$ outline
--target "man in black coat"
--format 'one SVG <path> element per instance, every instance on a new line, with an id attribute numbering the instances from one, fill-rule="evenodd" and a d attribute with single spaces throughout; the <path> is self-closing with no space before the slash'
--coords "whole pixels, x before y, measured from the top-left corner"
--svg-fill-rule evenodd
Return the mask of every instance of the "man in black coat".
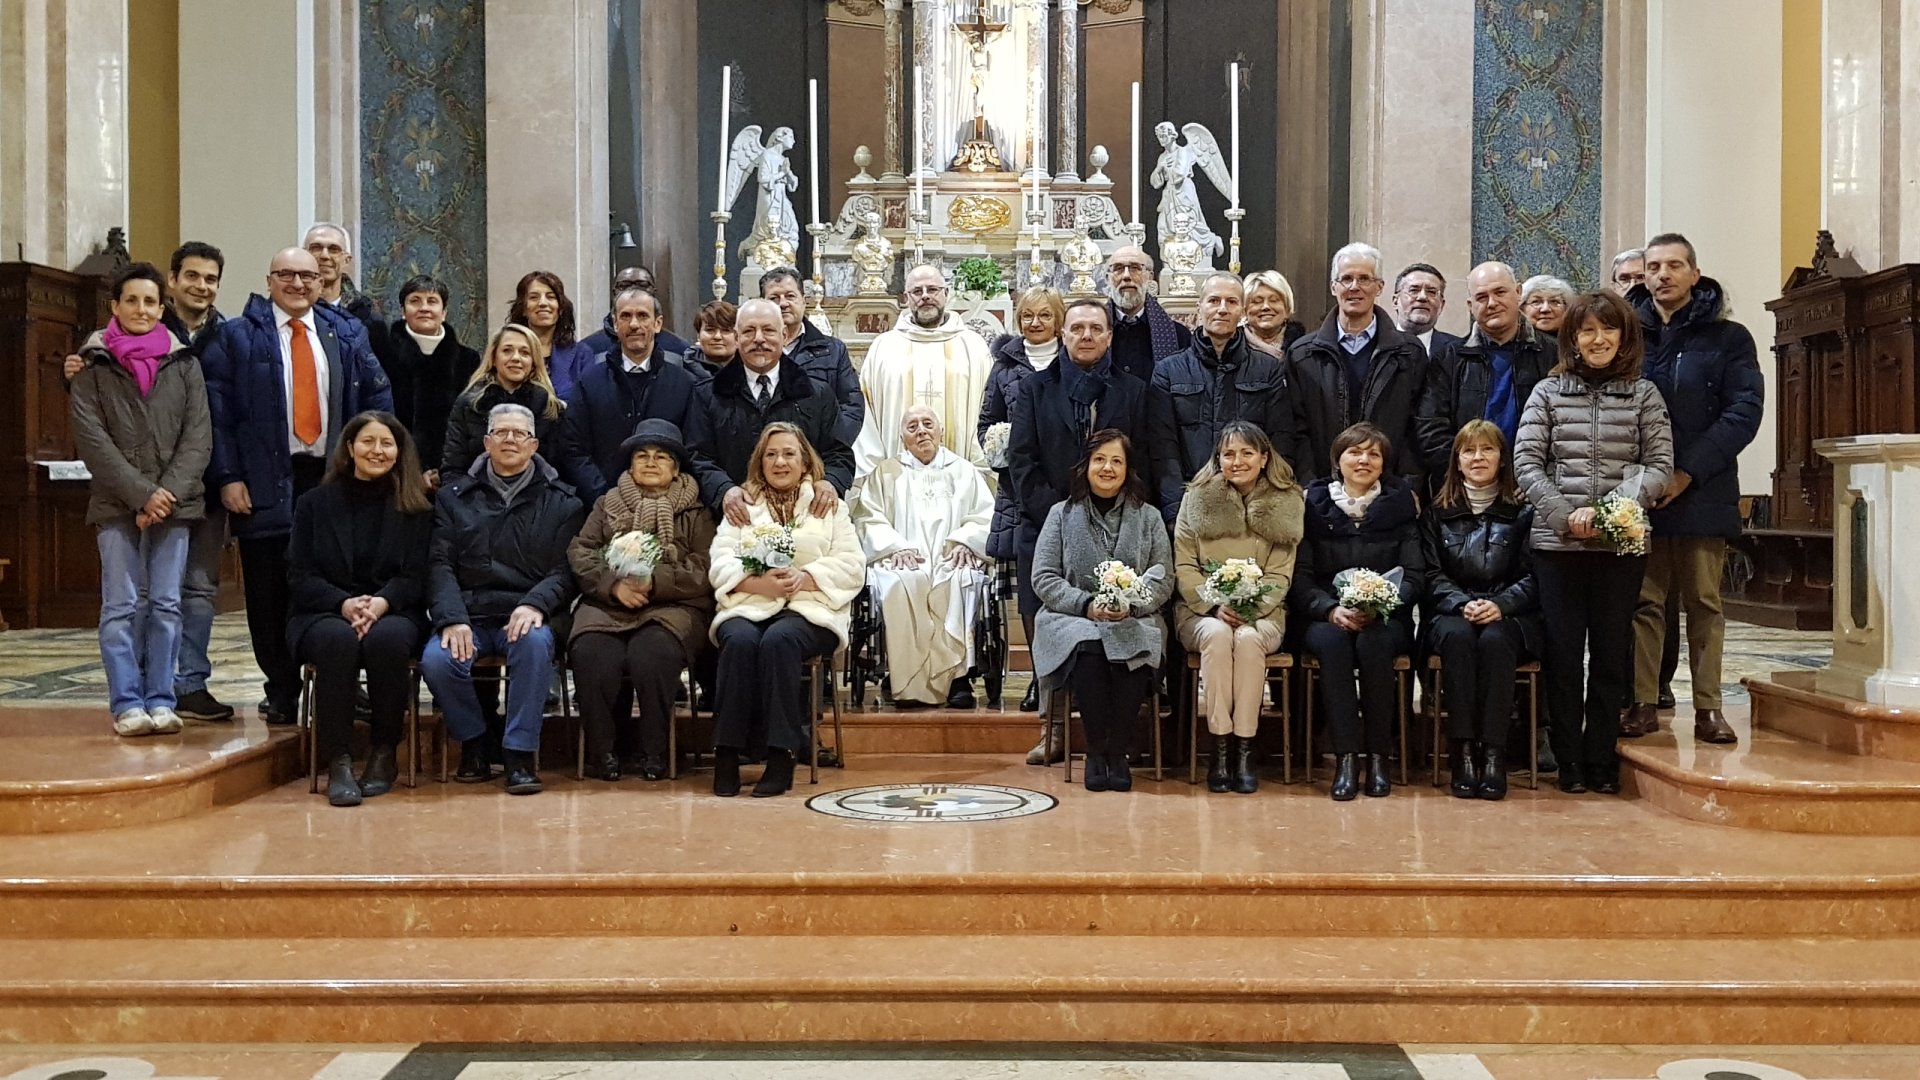
<path id="1" fill-rule="evenodd" d="M 1155 269 L 1151 258 L 1141 247 L 1129 245 L 1116 249 L 1108 259 L 1106 270 L 1112 359 L 1117 368 L 1144 383 L 1151 383 L 1156 365 L 1165 358 L 1190 347 L 1193 338 L 1190 329 L 1172 318 L 1147 290 Z"/>
<path id="2" fill-rule="evenodd" d="M 683 358 L 666 352 L 659 339 L 660 317 L 657 297 L 641 287 L 631 286 L 615 297 L 615 324 L 620 337 L 619 349 L 597 358 L 579 374 L 560 421 L 559 472 L 589 506 L 614 486 L 630 459 L 620 448 L 642 420 L 657 419 L 674 423 L 691 443 L 703 432 L 703 416 L 696 389 L 699 380 L 679 363 Z"/>
<path id="3" fill-rule="evenodd" d="M 839 436 L 842 415 L 835 400 L 819 387 L 799 364 L 780 353 L 784 335 L 779 308 L 770 301 L 755 299 L 740 305 L 736 322 L 739 357 L 698 389 L 702 437 L 692 444 L 695 472 L 703 502 L 737 526 L 748 524 L 748 502 L 743 486 L 752 454 L 762 431 L 771 423 L 786 421 L 799 427 L 821 459 L 826 475 L 815 487 L 811 512 L 824 518 L 852 484 L 852 447 Z"/>
<path id="4" fill-rule="evenodd" d="M 1337 251 L 1332 261 L 1331 292 L 1338 305 L 1318 330 L 1302 338 L 1288 351 L 1289 379 L 1295 414 L 1296 446 L 1291 460 L 1300 484 L 1331 474 L 1330 450 L 1337 435 L 1363 419 L 1380 428 L 1393 444 L 1389 472 L 1416 480 L 1423 474 L 1414 419 L 1429 360 L 1418 339 L 1399 330 L 1377 302 L 1384 288 L 1379 251 L 1364 243 L 1352 243 Z"/>
<path id="5" fill-rule="evenodd" d="M 1188 349 L 1163 359 L 1154 370 L 1150 438 L 1160 505 L 1169 523 L 1176 517 L 1187 484 L 1214 455 L 1221 428 L 1231 421 L 1249 421 L 1262 429 L 1283 455 L 1296 443 L 1284 363 L 1268 353 L 1251 347 L 1240 324 L 1245 305 L 1242 282 L 1231 274 L 1215 273 L 1201 283 L 1199 304 L 1202 330 Z"/>
<path id="6" fill-rule="evenodd" d="M 315 260 L 320 272 L 319 301 L 352 320 L 352 326 L 369 340 L 381 325 L 382 319 L 373 298 L 357 289 L 349 272 L 354 260 L 351 238 L 345 227 L 331 222 L 321 222 L 310 226 L 303 238 L 302 245 Z"/>
<path id="7" fill-rule="evenodd" d="M 806 305 L 800 272 L 792 266 L 770 268 L 761 278 L 759 285 L 761 297 L 776 304 L 781 314 L 783 338 L 782 353 L 801 367 L 823 391 L 837 401 L 840 415 L 836 435 L 849 446 L 855 445 L 864 423 L 866 404 L 857 372 L 842 341 L 821 331 L 806 319 Z"/>
<path id="8" fill-rule="evenodd" d="M 1437 322 L 1445 307 L 1446 280 L 1437 268 L 1428 263 L 1416 262 L 1403 269 L 1395 279 L 1392 297 L 1399 328 L 1405 333 L 1416 336 L 1430 357 L 1436 356 L 1443 347 L 1461 342 L 1460 337 L 1437 329 Z"/>
<path id="9" fill-rule="evenodd" d="M 398 297 L 403 318 L 379 327 L 372 340 L 375 354 L 392 383 L 395 416 L 411 431 L 430 487 L 436 487 L 452 402 L 481 362 L 477 351 L 459 342 L 454 329 L 445 323 L 451 292 L 446 284 L 428 275 L 415 275 L 401 286 Z"/>
<path id="10" fill-rule="evenodd" d="M 1487 418 L 1502 430 L 1511 456 L 1519 418 L 1534 388 L 1558 362 L 1557 342 L 1537 335 L 1519 311 L 1519 286 L 1511 267 L 1498 261 L 1477 265 L 1467 278 L 1469 310 L 1474 323 L 1467 338 L 1442 343 L 1437 336 L 1417 415 L 1421 455 L 1430 477 L 1446 476 L 1454 436 L 1468 420 Z"/>
<path id="11" fill-rule="evenodd" d="M 472 663 L 479 657 L 505 657 L 508 677 L 506 725 L 502 743 L 507 765 L 506 790 L 517 795 L 541 791 L 534 765 L 556 648 L 565 635 L 550 624 L 566 614 L 577 590 L 565 553 L 585 522 L 585 511 L 575 493 L 539 455 L 532 414 L 523 406 L 503 403 L 490 413 L 485 455 L 467 473 L 447 480 L 438 493 L 428 571 L 428 606 L 433 631 L 421 660 L 421 671 L 446 722 L 448 735 L 462 742 L 459 782 L 484 782 L 492 776 L 484 739 L 486 724 L 472 678 Z"/>
<path id="12" fill-rule="evenodd" d="M 617 301 L 620 294 L 627 289 L 636 287 L 658 296 L 655 279 L 650 269 L 643 266 L 624 267 L 615 274 L 610 296 L 609 311 L 604 318 L 602 328 L 583 340 L 583 344 L 597 356 L 613 352 L 619 348 L 620 338 L 615 322 Z M 664 353 L 679 356 L 686 353 L 692 346 L 689 342 L 666 329 L 663 324 L 656 334 L 658 348 Z"/>

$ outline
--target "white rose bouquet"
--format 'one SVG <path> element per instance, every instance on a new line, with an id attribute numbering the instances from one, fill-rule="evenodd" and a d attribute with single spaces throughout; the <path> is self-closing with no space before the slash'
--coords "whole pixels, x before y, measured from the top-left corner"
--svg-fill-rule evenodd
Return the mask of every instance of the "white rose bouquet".
<path id="1" fill-rule="evenodd" d="M 1260 604 L 1274 588 L 1263 580 L 1263 573 L 1257 561 L 1247 558 L 1208 562 L 1203 568 L 1207 574 L 1198 591 L 1201 601 L 1214 607 L 1229 606 L 1242 620 L 1251 621 L 1256 618 Z"/>
<path id="2" fill-rule="evenodd" d="M 1396 567 L 1384 574 L 1365 568 L 1351 568 L 1335 574 L 1334 583 L 1339 605 L 1367 613 L 1376 619 L 1384 619 L 1401 605 L 1399 587 L 1404 576 L 1401 568 Z"/>
<path id="3" fill-rule="evenodd" d="M 662 556 L 661 544 L 653 533 L 638 530 L 620 534 L 607 545 L 603 556 L 609 568 L 619 577 L 635 579 L 643 583 L 651 580 L 654 569 Z"/>
<path id="4" fill-rule="evenodd" d="M 1649 549 L 1650 523 L 1645 510 L 1638 501 L 1616 491 L 1603 496 L 1593 503 L 1594 527 L 1618 555 L 1646 555 Z"/>
<path id="5" fill-rule="evenodd" d="M 982 441 L 982 450 L 989 467 L 998 470 L 1009 468 L 1007 455 L 1010 441 L 1010 423 L 1004 421 L 989 426 Z"/>
<path id="6" fill-rule="evenodd" d="M 1110 610 L 1129 611 L 1137 604 L 1144 604 L 1150 601 L 1149 591 L 1141 574 L 1118 560 L 1109 560 L 1099 564 L 1095 569 L 1092 583 L 1095 606 Z"/>
<path id="7" fill-rule="evenodd" d="M 748 528 L 740 546 L 740 560 L 749 575 L 762 575 L 772 570 L 790 568 L 795 550 L 795 540 L 791 526 L 768 522 L 753 525 Z"/>

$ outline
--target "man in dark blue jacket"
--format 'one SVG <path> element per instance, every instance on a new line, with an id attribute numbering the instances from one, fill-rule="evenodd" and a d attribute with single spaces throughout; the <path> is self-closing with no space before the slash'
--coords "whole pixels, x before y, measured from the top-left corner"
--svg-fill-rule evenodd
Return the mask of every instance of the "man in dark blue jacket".
<path id="1" fill-rule="evenodd" d="M 265 718 L 271 723 L 293 723 L 299 688 L 298 669 L 287 641 L 289 591 L 286 555 L 295 499 L 319 484 L 343 426 L 353 416 L 368 409 L 392 410 L 389 382 L 352 317 L 318 302 L 320 276 L 316 260 L 302 248 L 287 248 L 273 258 L 267 277 L 267 296 L 251 295 L 241 315 L 222 322 L 201 355 L 214 438 L 206 482 L 229 514 L 232 533 L 239 542 L 250 637 L 257 662 L 266 677 Z"/>
<path id="2" fill-rule="evenodd" d="M 597 356 L 616 351 L 619 347 L 620 339 L 615 323 L 615 307 L 619 294 L 631 287 L 638 287 L 658 297 L 655 279 L 650 269 L 644 266 L 623 267 L 614 277 L 609 308 L 601 329 L 583 340 L 583 344 Z M 692 348 L 691 343 L 666 329 L 663 324 L 656 334 L 658 348 L 664 353 L 682 355 Z"/>
<path id="3" fill-rule="evenodd" d="M 1729 319 L 1726 293 L 1717 281 L 1701 276 L 1692 244 L 1675 232 L 1652 237 L 1645 250 L 1646 279 L 1627 294 L 1640 317 L 1646 347 L 1643 374 L 1663 392 L 1672 422 L 1675 464 L 1672 481 L 1651 515 L 1652 541 L 1635 624 L 1635 703 L 1621 733 L 1638 735 L 1657 728 L 1657 693 L 1669 595 L 1677 596 L 1685 612 L 1697 741 L 1732 744 L 1738 739 L 1721 712 L 1721 670 L 1724 627 L 1720 590 L 1728 538 L 1740 534 L 1738 455 L 1756 436 L 1763 417 L 1764 387 L 1753 338 L 1744 326 Z"/>
<path id="4" fill-rule="evenodd" d="M 597 359 L 581 372 L 569 395 L 560 428 L 559 472 L 589 507 L 618 481 L 619 475 L 627 469 L 629 456 L 619 448 L 643 419 L 665 420 L 677 425 L 690 445 L 704 437 L 704 415 L 695 394 L 698 379 L 662 348 L 659 337 L 660 319 L 657 297 L 641 287 L 631 286 L 615 297 L 615 326 L 620 338 L 620 348 Z"/>
<path id="5" fill-rule="evenodd" d="M 818 387 L 836 400 L 839 414 L 834 434 L 849 447 L 855 445 L 863 426 L 866 407 L 858 376 L 842 340 L 822 332 L 806 318 L 805 297 L 799 270 L 784 266 L 770 269 L 759 279 L 761 296 L 779 306 L 785 338 L 781 353 L 801 367 Z"/>

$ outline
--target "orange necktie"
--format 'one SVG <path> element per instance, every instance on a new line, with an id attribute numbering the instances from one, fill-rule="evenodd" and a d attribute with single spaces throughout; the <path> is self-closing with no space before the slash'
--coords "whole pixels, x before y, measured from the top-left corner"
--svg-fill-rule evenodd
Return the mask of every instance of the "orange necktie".
<path id="1" fill-rule="evenodd" d="M 293 319 L 288 323 L 291 330 L 291 350 L 293 365 L 293 432 L 304 444 L 315 444 L 322 436 L 322 421 L 316 367 L 311 345 L 301 320 Z"/>

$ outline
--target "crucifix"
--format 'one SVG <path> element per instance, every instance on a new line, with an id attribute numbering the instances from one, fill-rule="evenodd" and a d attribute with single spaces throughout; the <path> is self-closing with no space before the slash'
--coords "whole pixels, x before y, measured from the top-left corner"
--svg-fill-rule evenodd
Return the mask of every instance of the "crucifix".
<path id="1" fill-rule="evenodd" d="M 972 137 L 962 144 L 949 167 L 975 172 L 1001 169 L 1001 160 L 998 147 L 989 139 L 989 130 L 985 115 L 984 90 L 990 78 L 990 58 L 986 48 L 989 42 L 1008 28 L 1008 21 L 990 17 L 987 0 L 974 0 L 971 22 L 954 21 L 953 26 L 969 44 L 970 80 L 974 110 Z"/>

